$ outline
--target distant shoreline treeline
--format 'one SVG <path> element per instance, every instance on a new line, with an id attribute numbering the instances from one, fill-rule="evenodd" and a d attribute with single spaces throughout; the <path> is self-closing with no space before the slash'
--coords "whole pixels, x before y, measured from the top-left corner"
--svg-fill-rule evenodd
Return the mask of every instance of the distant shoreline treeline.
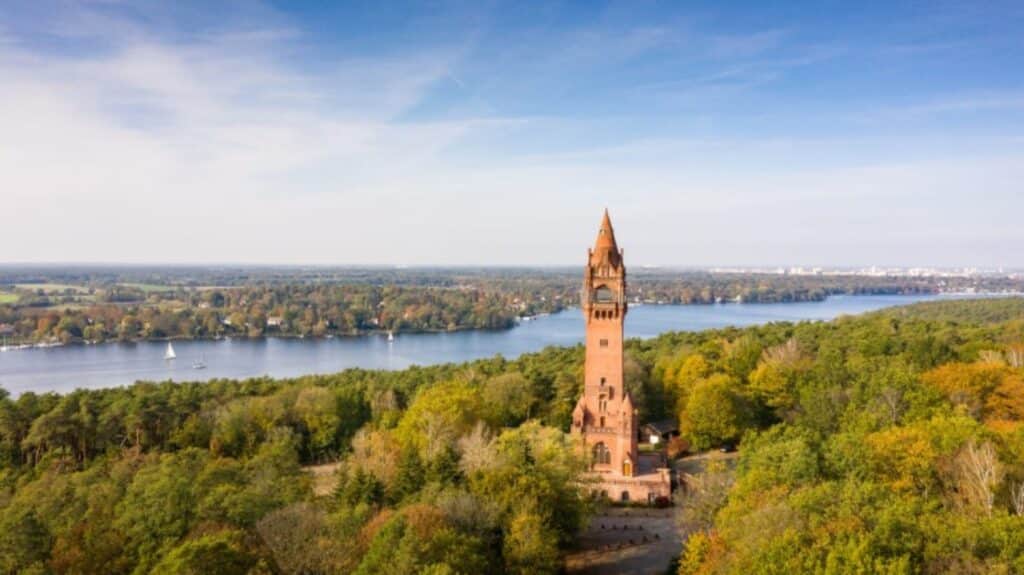
<path id="1" fill-rule="evenodd" d="M 500 357 L 396 371 L 351 369 L 339 373 L 286 379 L 214 380 L 206 383 L 140 382 L 128 387 L 10 396 L 0 388 L 0 572 L 208 573 L 381 573 L 401 564 L 402 572 L 555 574 L 595 505 L 584 476 L 587 462 L 566 430 L 582 386 L 583 346 L 549 348 L 511 360 Z M 944 572 L 951 564 L 971 573 L 1012 573 L 1024 560 L 1024 297 L 920 304 L 826 322 L 776 323 L 756 327 L 673 333 L 626 343 L 625 384 L 645 422 L 676 418 L 685 444 L 697 450 L 739 445 L 735 478 L 695 483 L 676 500 L 690 533 L 679 564 L 679 574 L 754 572 L 766 564 L 790 572 L 858 571 L 895 573 Z M 300 465 L 337 462 L 331 493 L 316 492 Z"/>
<path id="2" fill-rule="evenodd" d="M 0 334 L 11 344 L 147 341 L 233 337 L 297 337 L 360 336 L 381 332 L 412 333 L 507 329 L 515 325 L 517 318 L 559 311 L 578 303 L 579 277 L 575 274 L 523 270 L 518 275 L 504 271 L 452 272 L 452 276 L 426 271 L 363 273 L 317 280 L 306 277 L 261 277 L 183 274 L 171 270 L 159 276 L 116 275 L 96 276 L 62 272 L 0 275 Z M 756 274 L 656 273 L 640 271 L 629 279 L 629 301 L 650 304 L 783 303 L 822 301 L 832 295 L 916 295 L 955 291 L 1024 291 L 1024 281 L 1001 277 L 941 278 L 850 276 L 772 276 Z M 199 280 L 223 282 L 229 285 L 198 285 Z M 246 281 L 267 282 L 249 285 Z"/>

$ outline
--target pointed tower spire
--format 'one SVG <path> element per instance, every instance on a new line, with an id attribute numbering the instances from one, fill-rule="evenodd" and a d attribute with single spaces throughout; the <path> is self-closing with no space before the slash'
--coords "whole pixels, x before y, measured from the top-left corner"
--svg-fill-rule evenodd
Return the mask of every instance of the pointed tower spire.
<path id="1" fill-rule="evenodd" d="M 605 208 L 601 223 L 591 256 L 591 265 L 603 261 L 610 264 L 614 267 L 618 267 L 620 260 L 620 252 L 616 242 L 613 228 L 610 219 L 609 213 L 607 208 Z"/>

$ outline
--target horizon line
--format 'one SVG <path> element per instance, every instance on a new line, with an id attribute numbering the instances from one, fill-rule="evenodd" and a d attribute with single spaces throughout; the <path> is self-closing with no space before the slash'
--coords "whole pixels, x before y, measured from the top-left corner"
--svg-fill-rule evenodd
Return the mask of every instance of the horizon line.
<path id="1" fill-rule="evenodd" d="M 524 263 L 504 264 L 489 263 L 413 264 L 379 263 L 297 263 L 263 262 L 117 262 L 92 261 L 74 262 L 49 261 L 39 262 L 0 262 L 0 268 L 34 267 L 39 268 L 72 267 L 98 268 L 103 267 L 141 268 L 145 267 L 184 268 L 208 268 L 225 267 L 248 268 L 311 268 L 334 269 L 407 269 L 412 270 L 435 269 L 530 269 L 542 270 L 576 268 L 583 264 L 528 264 Z M 786 271 L 796 269 L 829 271 L 833 270 L 852 271 L 874 268 L 880 270 L 903 270 L 926 269 L 946 271 L 968 270 L 999 272 L 1024 272 L 1024 266 L 988 266 L 972 264 L 948 265 L 916 264 L 819 264 L 797 263 L 733 264 L 652 264 L 633 264 L 626 267 L 638 269 L 694 270 L 728 272 L 733 270 L 754 271 L 782 269 Z"/>

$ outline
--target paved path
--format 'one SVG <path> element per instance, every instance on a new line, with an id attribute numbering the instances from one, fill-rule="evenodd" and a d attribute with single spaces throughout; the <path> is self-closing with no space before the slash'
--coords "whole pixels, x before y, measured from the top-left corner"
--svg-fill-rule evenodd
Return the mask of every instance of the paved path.
<path id="1" fill-rule="evenodd" d="M 614 575 L 635 574 L 664 575 L 674 557 L 680 554 L 686 536 L 677 519 L 678 507 L 664 509 L 634 508 L 609 508 L 594 518 L 580 537 L 577 551 L 570 553 L 566 559 L 567 572 L 572 575 Z M 685 474 L 698 475 L 703 472 L 705 463 L 710 460 L 722 460 L 731 466 L 735 465 L 738 454 L 712 451 L 682 458 L 673 463 L 674 471 Z"/>
<path id="2" fill-rule="evenodd" d="M 620 574 L 663 575 L 671 561 L 681 551 L 683 538 L 676 524 L 674 509 L 621 508 L 609 508 L 603 513 L 594 517 L 587 529 L 580 537 L 579 550 L 568 555 L 566 559 L 567 572 L 574 575 L 616 575 Z"/>

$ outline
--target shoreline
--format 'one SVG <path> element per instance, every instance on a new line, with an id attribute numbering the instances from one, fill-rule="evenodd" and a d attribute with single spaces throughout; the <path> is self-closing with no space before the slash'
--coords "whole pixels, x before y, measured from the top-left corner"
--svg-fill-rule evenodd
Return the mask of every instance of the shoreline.
<path id="1" fill-rule="evenodd" d="M 32 349 L 44 349 L 60 347 L 103 345 L 117 343 L 208 342 L 236 339 L 243 340 L 275 339 L 290 340 L 308 339 L 313 340 L 338 339 L 350 339 L 387 336 L 391 332 L 394 336 L 455 333 L 474 331 L 481 332 L 498 332 L 511 330 L 525 322 L 535 321 L 540 318 L 578 309 L 578 306 L 568 306 L 558 310 L 527 316 L 515 316 L 510 326 L 493 328 L 479 327 L 459 327 L 452 329 L 415 329 L 395 331 L 380 329 L 367 330 L 345 333 L 330 333 L 323 335 L 311 335 L 272 333 L 254 336 L 244 334 L 195 337 L 184 337 L 180 336 L 153 338 L 111 339 L 99 341 L 77 340 L 66 342 L 56 342 L 10 343 L 0 348 L 0 352 L 21 351 Z M 632 306 L 673 306 L 688 307 L 742 305 L 758 306 L 763 305 L 782 305 L 820 303 L 836 297 L 905 297 L 933 296 L 939 298 L 975 298 L 1024 297 L 1024 292 L 977 292 L 960 291 L 952 292 L 878 293 L 845 293 L 829 294 L 822 298 L 770 302 L 758 301 L 745 301 L 734 299 L 694 303 L 676 303 L 660 301 L 647 301 L 627 302 Z"/>
<path id="2" fill-rule="evenodd" d="M 75 389 L 101 389 L 127 386 L 140 381 L 204 382 L 221 379 L 242 380 L 267 377 L 282 379 L 338 373 L 353 369 L 375 371 L 400 371 L 415 366 L 426 367 L 444 364 L 458 364 L 489 358 L 515 359 L 522 354 L 538 352 L 552 345 L 567 349 L 580 346 L 580 342 L 572 338 L 537 338 L 538 333 L 564 333 L 567 319 L 553 321 L 553 331 L 542 326 L 540 332 L 529 330 L 525 338 L 537 345 L 511 347 L 502 343 L 512 330 L 494 331 L 495 335 L 473 336 L 454 336 L 452 343 L 427 337 L 409 341 L 410 346 L 404 346 L 397 340 L 394 347 L 380 338 L 351 338 L 335 343 L 320 341 L 286 344 L 273 342 L 274 337 L 248 338 L 233 345 L 228 341 L 205 350 L 213 354 L 209 371 L 195 372 L 179 361 L 175 369 L 157 359 L 164 354 L 160 342 L 143 342 L 126 346 L 106 346 L 90 352 L 82 345 L 51 352 L 43 350 L 25 354 L 0 354 L 0 385 L 15 397 L 29 391 L 67 393 Z M 764 316 L 752 311 L 760 320 L 749 323 L 696 324 L 688 328 L 675 321 L 660 324 L 656 332 L 627 338 L 631 340 L 649 339 L 670 332 L 696 332 L 719 329 L 742 328 L 773 323 L 828 322 L 849 314 L 839 313 L 819 318 L 799 318 L 800 312 L 788 319 L 772 314 Z M 853 315 L 867 314 L 884 309 L 913 309 L 919 305 L 945 305 L 951 302 L 984 300 L 976 294 L 966 294 L 968 298 L 947 297 L 915 298 L 900 302 L 900 295 L 884 298 Z M 655 318 L 661 316 L 660 307 L 673 317 L 675 313 L 708 315 L 690 306 L 650 306 Z M 196 343 L 179 350 L 179 356 L 198 355 L 208 343 Z M 1004 300 L 1019 310 L 1021 298 L 995 297 L 988 301 Z M 878 297 L 848 296 L 837 300 Z M 95 360 L 102 357 L 114 359 L 103 359 L 103 366 Z M 776 310 L 790 307 L 778 303 Z M 241 362 L 232 359 L 240 353 Z M 848 304 L 836 304 L 845 309 Z"/>

